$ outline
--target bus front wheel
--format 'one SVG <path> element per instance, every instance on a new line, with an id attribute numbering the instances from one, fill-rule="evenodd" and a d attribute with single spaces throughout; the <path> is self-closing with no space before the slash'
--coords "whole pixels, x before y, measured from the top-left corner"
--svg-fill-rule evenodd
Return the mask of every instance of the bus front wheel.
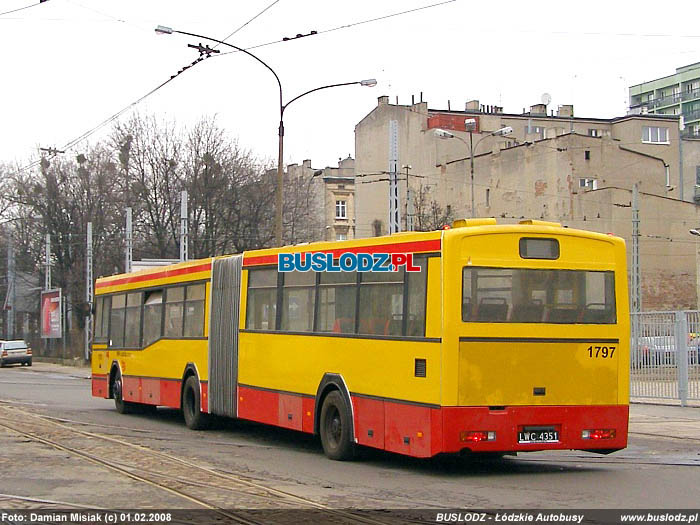
<path id="1" fill-rule="evenodd" d="M 182 409 L 186 426 L 193 430 L 206 430 L 210 425 L 210 416 L 201 411 L 201 403 L 199 383 L 195 375 L 191 375 L 186 379 L 182 395 Z"/>
<path id="2" fill-rule="evenodd" d="M 127 414 L 137 412 L 136 408 L 137 404 L 135 403 L 124 401 L 123 396 L 123 384 L 121 372 L 117 371 L 114 377 L 111 388 L 112 388 L 112 396 L 115 402 L 115 407 L 118 413 L 123 414 Z"/>
<path id="3" fill-rule="evenodd" d="M 320 424 L 320 435 L 323 448 L 327 457 L 333 460 L 350 460 L 354 455 L 354 445 L 352 441 L 351 428 L 351 420 L 350 411 L 343 397 L 339 391 L 335 390 L 328 394 L 325 398 L 322 406 Z"/>

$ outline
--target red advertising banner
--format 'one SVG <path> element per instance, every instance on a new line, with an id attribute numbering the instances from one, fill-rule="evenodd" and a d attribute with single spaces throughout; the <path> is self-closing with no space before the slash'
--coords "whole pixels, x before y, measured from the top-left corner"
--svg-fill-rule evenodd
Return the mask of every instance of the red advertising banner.
<path id="1" fill-rule="evenodd" d="M 62 317 L 61 312 L 62 298 L 60 289 L 55 289 L 41 292 L 41 338 L 62 338 Z"/>

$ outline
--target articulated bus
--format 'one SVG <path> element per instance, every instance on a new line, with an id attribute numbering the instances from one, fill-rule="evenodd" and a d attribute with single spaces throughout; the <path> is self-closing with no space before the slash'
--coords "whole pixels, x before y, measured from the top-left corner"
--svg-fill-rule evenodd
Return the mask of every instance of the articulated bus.
<path id="1" fill-rule="evenodd" d="M 203 430 L 215 415 L 244 419 L 319 435 L 325 454 L 332 459 L 349 459 L 358 444 L 421 458 L 444 453 L 506 453 L 559 449 L 574 449 L 608 453 L 626 447 L 629 409 L 629 318 L 625 243 L 619 237 L 561 227 L 556 223 L 532 220 L 498 225 L 495 219 L 458 220 L 451 229 L 429 232 L 408 232 L 381 237 L 280 247 L 194 261 L 97 279 L 91 390 L 94 396 L 114 399 L 117 411 L 126 412 L 162 406 L 182 409 L 187 427 Z"/>

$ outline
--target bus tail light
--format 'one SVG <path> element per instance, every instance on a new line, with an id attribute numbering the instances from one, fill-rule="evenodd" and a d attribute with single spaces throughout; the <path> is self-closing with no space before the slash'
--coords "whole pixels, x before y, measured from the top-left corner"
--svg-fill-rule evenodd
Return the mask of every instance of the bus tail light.
<path id="1" fill-rule="evenodd" d="M 610 439 L 615 438 L 616 434 L 616 429 L 592 429 L 590 430 L 583 430 L 581 435 L 582 439 L 589 439 L 593 440 Z"/>
<path id="2" fill-rule="evenodd" d="M 27 348 L 26 354 L 28 355 L 32 355 L 32 350 L 31 348 Z"/>
<path id="3" fill-rule="evenodd" d="M 1 355 L 0 356 L 1 357 L 7 357 L 8 355 L 8 354 L 7 350 L 3 350 Z"/>
<path id="4" fill-rule="evenodd" d="M 475 443 L 483 441 L 495 441 L 496 437 L 496 432 L 492 431 L 460 431 L 460 442 L 471 442 Z"/>

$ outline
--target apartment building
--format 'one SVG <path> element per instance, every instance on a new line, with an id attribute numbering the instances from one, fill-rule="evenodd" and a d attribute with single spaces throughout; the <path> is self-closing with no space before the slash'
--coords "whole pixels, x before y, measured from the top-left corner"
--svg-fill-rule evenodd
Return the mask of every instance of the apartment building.
<path id="1" fill-rule="evenodd" d="M 630 113 L 639 114 L 672 115 L 683 116 L 683 132 L 686 136 L 700 138 L 700 62 L 677 68 L 675 74 L 637 84 L 629 87 Z"/>
<path id="2" fill-rule="evenodd" d="M 300 164 L 291 164 L 287 166 L 288 187 L 294 191 L 306 193 L 303 199 L 297 200 L 307 208 L 293 213 L 306 216 L 305 227 L 308 231 L 300 232 L 301 236 L 294 240 L 300 241 L 343 240 L 355 238 L 355 204 L 354 200 L 355 184 L 355 160 L 349 156 L 344 159 L 339 159 L 337 167 L 326 167 L 322 169 L 311 168 L 311 160 L 305 160 Z"/>

